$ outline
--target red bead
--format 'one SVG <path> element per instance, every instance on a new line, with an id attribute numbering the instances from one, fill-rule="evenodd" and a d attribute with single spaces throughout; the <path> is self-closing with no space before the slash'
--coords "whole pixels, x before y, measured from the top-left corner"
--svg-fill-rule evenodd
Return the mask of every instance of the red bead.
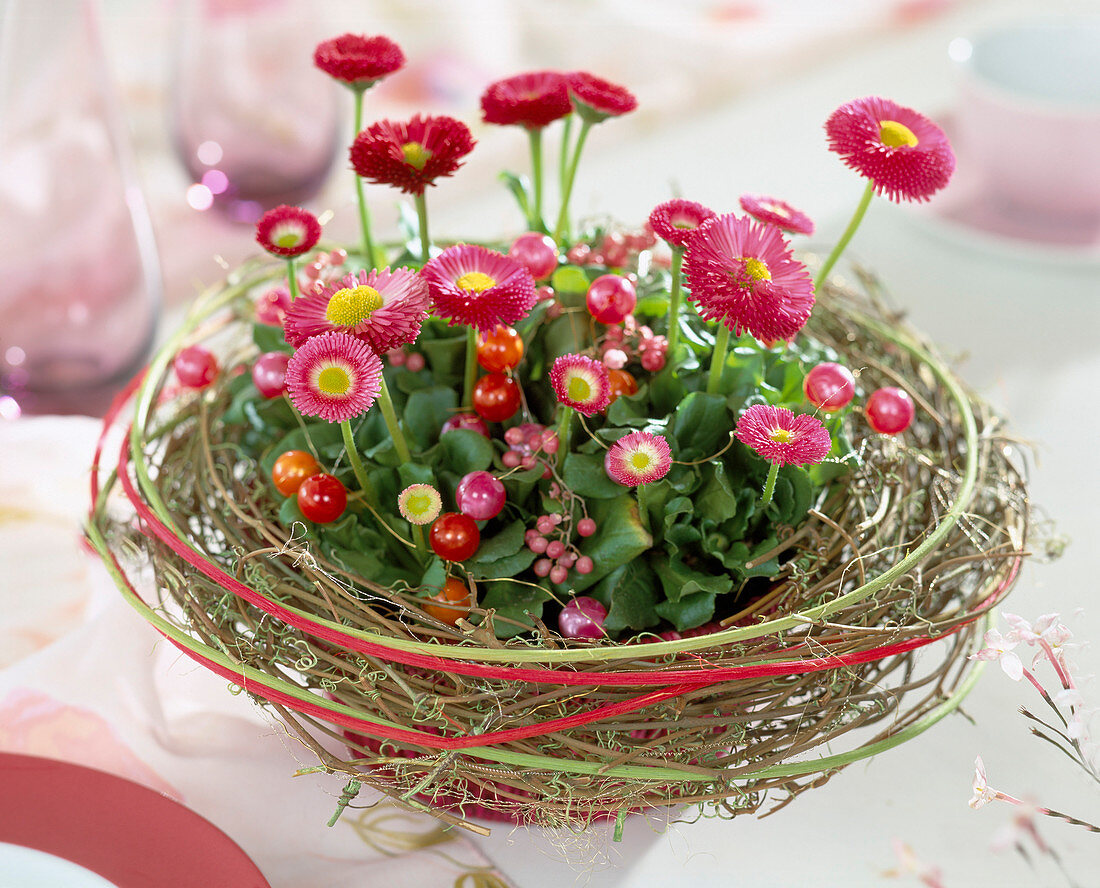
<path id="1" fill-rule="evenodd" d="M 502 422 L 511 418 L 520 409 L 521 397 L 518 383 L 512 378 L 499 373 L 489 373 L 478 380 L 473 393 L 473 406 L 478 415 L 483 419 L 490 422 Z"/>
<path id="2" fill-rule="evenodd" d="M 452 416 L 445 420 L 441 428 L 441 435 L 453 430 L 462 429 L 473 431 L 486 438 L 490 438 L 490 431 L 485 421 L 475 414 L 459 413 Z"/>
<path id="3" fill-rule="evenodd" d="M 180 350 L 174 360 L 174 369 L 179 382 L 186 387 L 200 389 L 206 387 L 216 378 L 218 371 L 218 365 L 217 361 L 211 352 L 205 348 L 197 345 Z"/>
<path id="4" fill-rule="evenodd" d="M 463 562 L 475 554 L 480 544 L 480 532 L 474 519 L 461 513 L 449 512 L 439 516 L 429 529 L 429 542 L 435 554 L 445 561 Z"/>
<path id="5" fill-rule="evenodd" d="M 817 365 L 808 372 L 804 380 L 803 387 L 806 398 L 810 403 L 827 412 L 833 412 L 839 410 L 851 402 L 855 392 L 855 382 L 853 374 L 845 367 L 833 362 L 826 362 Z"/>
<path id="6" fill-rule="evenodd" d="M 331 474 L 319 473 L 306 478 L 298 488 L 297 495 L 298 506 L 305 518 L 316 523 L 331 523 L 343 515 L 347 502 L 347 492 L 343 484 Z"/>
<path id="7" fill-rule="evenodd" d="M 536 281 L 547 277 L 557 268 L 558 260 L 558 255 L 555 243 L 549 236 L 535 232 L 528 232 L 515 239 L 507 255 L 527 268 Z"/>
<path id="8" fill-rule="evenodd" d="M 602 627 L 607 615 L 607 610 L 601 602 L 586 596 L 579 596 L 566 603 L 559 616 L 559 628 L 563 636 L 570 638 L 600 638 L 605 636 Z"/>
<path id="9" fill-rule="evenodd" d="M 608 274 L 596 278 L 589 287 L 586 298 L 587 307 L 591 315 L 599 322 L 610 325 L 619 324 L 634 310 L 637 300 L 635 286 L 628 280 L 620 275 Z"/>
<path id="10" fill-rule="evenodd" d="M 285 352 L 268 352 L 257 358 L 252 367 L 252 379 L 257 389 L 263 397 L 270 399 L 282 395 L 286 390 L 286 373 L 289 357 Z"/>
<path id="11" fill-rule="evenodd" d="M 490 520 L 495 517 L 503 510 L 506 500 L 506 492 L 503 482 L 488 472 L 479 470 L 466 474 L 457 485 L 455 496 L 457 506 L 462 513 L 478 521 Z"/>
<path id="12" fill-rule="evenodd" d="M 874 391 L 868 399 L 865 409 L 867 420 L 873 430 L 881 434 L 895 435 L 907 429 L 915 417 L 915 408 L 912 399 L 904 390 L 894 387 L 885 387 Z"/>

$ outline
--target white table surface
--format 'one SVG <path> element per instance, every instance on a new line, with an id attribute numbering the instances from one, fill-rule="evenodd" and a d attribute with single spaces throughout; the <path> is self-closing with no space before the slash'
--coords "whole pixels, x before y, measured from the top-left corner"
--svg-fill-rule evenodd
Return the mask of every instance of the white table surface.
<path id="1" fill-rule="evenodd" d="M 844 888 L 892 884 L 882 873 L 896 865 L 890 842 L 896 837 L 910 844 L 922 859 L 941 868 L 947 886 L 1027 886 L 1065 883 L 1046 861 L 1033 874 L 1018 856 L 990 852 L 989 839 L 1012 813 L 1006 806 L 968 809 L 974 756 L 984 755 L 992 786 L 1095 821 L 1100 820 L 1100 793 L 1043 743 L 1029 735 L 1017 706 L 1036 702 L 1028 686 L 1012 683 L 994 664 L 963 707 L 974 723 L 956 714 L 898 749 L 843 771 L 822 788 L 809 791 L 773 818 L 674 825 L 660 835 L 640 820 L 629 821 L 623 842 L 611 844 L 608 826 L 595 826 L 583 837 L 561 837 L 541 831 L 498 827 L 479 847 L 522 888 L 569 886 L 805 886 Z M 1037 444 L 1038 461 L 1030 484 L 1034 501 L 1074 543 L 1059 562 L 1028 565 L 1006 608 L 1031 619 L 1049 611 L 1060 611 L 1082 641 L 1100 631 L 1093 562 L 1094 529 L 1100 517 L 1094 449 L 1100 438 L 1095 391 L 1100 374 L 1100 262 L 1046 262 L 968 243 L 931 221 L 929 215 L 879 201 L 872 207 L 851 251 L 880 275 L 897 304 L 950 355 L 970 356 L 957 364 L 962 379 L 1011 416 L 1014 431 Z M 838 104 L 861 95 L 881 94 L 934 115 L 952 108 L 953 86 L 945 47 L 951 38 L 995 19 L 1053 11 L 1097 9 L 1096 3 L 1011 1 L 971 3 L 918 29 L 869 39 L 838 61 L 807 66 L 798 74 L 671 127 L 656 129 L 626 145 L 616 144 L 614 122 L 593 134 L 576 186 L 577 211 L 612 209 L 621 220 L 643 219 L 655 204 L 669 197 L 670 180 L 682 194 L 725 212 L 745 190 L 773 193 L 803 208 L 819 221 L 821 242 L 837 234 L 858 199 L 863 184 L 825 150 L 821 124 Z M 433 231 L 471 236 L 471 218 L 489 235 L 515 226 L 513 209 L 496 191 L 433 209 Z M 1039 827 L 1081 885 L 1095 884 L 1100 839 L 1070 826 L 1046 821 Z M 1100 659 L 1094 647 L 1074 652 L 1082 675 L 1095 673 Z M 0 535 L 0 564 L 18 551 Z M 1086 686 L 1086 696 L 1100 700 L 1095 683 Z"/>

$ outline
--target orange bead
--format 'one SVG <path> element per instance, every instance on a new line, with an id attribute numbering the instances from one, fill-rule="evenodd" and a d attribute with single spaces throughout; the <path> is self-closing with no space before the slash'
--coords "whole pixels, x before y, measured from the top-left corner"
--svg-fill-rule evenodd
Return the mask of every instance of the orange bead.
<path id="1" fill-rule="evenodd" d="M 474 593 L 467 584 L 454 577 L 448 577 L 444 584 L 442 590 L 421 605 L 424 611 L 439 621 L 452 626 L 456 624 L 459 619 L 468 616 L 473 606 Z"/>

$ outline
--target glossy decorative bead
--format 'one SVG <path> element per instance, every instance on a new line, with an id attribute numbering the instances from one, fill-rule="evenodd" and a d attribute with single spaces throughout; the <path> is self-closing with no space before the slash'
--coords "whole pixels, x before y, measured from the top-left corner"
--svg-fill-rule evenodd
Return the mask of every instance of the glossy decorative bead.
<path id="1" fill-rule="evenodd" d="M 586 304 L 590 313 L 598 322 L 610 325 L 619 324 L 633 311 L 637 303 L 635 286 L 625 277 L 613 274 L 607 274 L 596 278 L 589 287 L 586 297 Z"/>
<path id="2" fill-rule="evenodd" d="M 868 399 L 865 409 L 867 420 L 873 430 L 881 434 L 894 435 L 901 433 L 909 427 L 915 417 L 915 407 L 911 397 L 904 390 L 894 387 L 885 387 L 874 391 Z"/>
<path id="3" fill-rule="evenodd" d="M 562 635 L 568 638 L 585 638 L 592 639 L 604 637 L 603 626 L 608 611 L 603 604 L 593 598 L 585 596 L 578 596 L 567 603 L 559 615 L 559 628 Z"/>
<path id="4" fill-rule="evenodd" d="M 489 427 L 483 419 L 475 414 L 465 413 L 457 413 L 445 420 L 441 428 L 441 435 L 453 430 L 462 429 L 473 431 L 486 438 L 490 437 Z"/>
<path id="5" fill-rule="evenodd" d="M 506 500 L 506 491 L 503 483 L 487 471 L 474 471 L 465 475 L 458 484 L 455 495 L 457 506 L 462 513 L 478 521 L 490 520 L 498 515 L 504 507 Z"/>
<path id="6" fill-rule="evenodd" d="M 268 352 L 257 358 L 252 367 L 252 376 L 253 382 L 262 396 L 269 399 L 281 396 L 287 391 L 286 384 L 286 371 L 290 356 L 282 352 Z"/>
<path id="7" fill-rule="evenodd" d="M 210 385 L 216 377 L 219 369 L 217 361 L 213 354 L 206 348 L 197 345 L 182 349 L 175 357 L 173 366 L 177 377 L 181 385 L 190 388 L 200 389 Z"/>
<path id="8" fill-rule="evenodd" d="M 855 382 L 853 374 L 845 367 L 833 362 L 826 362 L 817 365 L 810 370 L 805 377 L 803 385 L 804 394 L 810 403 L 826 412 L 835 412 L 850 403 L 855 393 Z"/>
<path id="9" fill-rule="evenodd" d="M 550 276 L 557 266 L 558 262 L 557 248 L 553 239 L 546 235 L 535 232 L 528 232 L 516 238 L 508 253 L 510 257 L 526 267 L 536 281 Z"/>

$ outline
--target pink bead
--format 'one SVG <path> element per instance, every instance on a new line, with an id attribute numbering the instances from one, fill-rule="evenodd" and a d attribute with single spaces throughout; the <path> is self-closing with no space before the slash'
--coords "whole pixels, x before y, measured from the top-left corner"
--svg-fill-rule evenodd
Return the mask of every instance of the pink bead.
<path id="1" fill-rule="evenodd" d="M 596 522 L 590 518 L 586 517 L 579 520 L 576 527 L 578 534 L 583 537 L 587 537 L 591 536 L 596 532 L 597 528 Z"/>
<path id="2" fill-rule="evenodd" d="M 586 575 L 592 572 L 594 568 L 594 562 L 589 556 L 582 556 L 575 562 L 575 569 L 579 574 Z"/>
<path id="3" fill-rule="evenodd" d="M 423 355 L 417 352 L 415 352 L 408 355 L 406 361 L 406 369 L 415 373 L 424 369 L 425 363 L 425 359 Z"/>
<path id="4" fill-rule="evenodd" d="M 568 576 L 568 572 L 566 568 L 560 565 L 556 565 L 551 568 L 549 576 L 552 583 L 559 584 L 564 583 Z"/>
<path id="5" fill-rule="evenodd" d="M 855 382 L 853 374 L 845 367 L 833 362 L 824 362 L 813 367 L 807 374 L 804 380 L 803 387 L 806 398 L 813 405 L 827 412 L 837 411 L 851 402 L 855 392 Z"/>
<path id="6" fill-rule="evenodd" d="M 516 238 L 509 251 L 508 256 L 527 268 L 535 280 L 546 278 L 556 269 L 558 262 L 558 255 L 555 242 L 549 236 L 535 232 L 528 232 Z"/>
<path id="7" fill-rule="evenodd" d="M 549 517 L 544 515 L 539 517 L 536 522 L 536 527 L 539 533 L 546 534 L 552 532 L 554 528 L 554 526 Z"/>
<path id="8" fill-rule="evenodd" d="M 558 564 L 567 569 L 572 568 L 577 560 L 577 556 L 570 552 L 566 552 L 558 557 Z"/>
<path id="9" fill-rule="evenodd" d="M 555 292 L 553 288 L 549 286 L 539 286 L 536 291 L 536 297 L 537 301 L 546 301 L 554 298 Z"/>
<path id="10" fill-rule="evenodd" d="M 547 558 L 543 558 L 535 561 L 533 568 L 534 573 L 539 577 L 545 577 L 550 573 L 552 566 L 551 560 Z"/>
<path id="11" fill-rule="evenodd" d="M 329 257 L 330 261 L 333 266 L 342 266 L 347 260 L 347 252 L 343 249 L 336 249 L 330 252 Z"/>
<path id="12" fill-rule="evenodd" d="M 547 435 L 544 435 L 541 442 L 542 448 L 546 454 L 555 454 L 559 449 L 560 444 L 557 435 L 551 432 Z"/>
<path id="13" fill-rule="evenodd" d="M 486 438 L 490 437 L 489 429 L 485 421 L 475 414 L 458 413 L 448 418 L 441 427 L 440 435 L 459 429 L 464 429 L 476 432 Z"/>
<path id="14" fill-rule="evenodd" d="M 624 238 L 622 234 L 612 234 L 605 237 L 601 245 L 601 250 L 604 255 L 605 264 L 614 267 L 621 267 L 627 263 L 629 256 L 629 251 Z"/>
<path id="15" fill-rule="evenodd" d="M 282 352 L 268 352 L 258 357 L 252 366 L 252 376 L 253 382 L 262 396 L 269 399 L 281 396 L 286 392 L 286 371 L 290 356 Z"/>
<path id="16" fill-rule="evenodd" d="M 581 265 L 586 264 L 592 249 L 586 244 L 576 244 L 567 251 L 566 257 L 569 262 L 575 265 Z"/>
<path id="17" fill-rule="evenodd" d="M 578 596 L 567 603 L 559 615 L 559 628 L 563 636 L 570 638 L 600 638 L 604 636 L 602 627 L 608 613 L 603 604 L 593 598 L 585 596 Z"/>
<path id="18" fill-rule="evenodd" d="M 515 451 L 508 451 L 501 455 L 502 464 L 507 468 L 515 468 L 519 466 L 521 461 L 521 457 L 519 453 Z"/>
<path id="19" fill-rule="evenodd" d="M 462 513 L 478 521 L 490 520 L 495 517 L 503 510 L 506 500 L 506 493 L 504 485 L 498 478 L 485 471 L 474 471 L 465 475 L 458 484 L 455 494 L 456 504 Z"/>
<path id="20" fill-rule="evenodd" d="M 665 355 L 660 351 L 656 349 L 649 349 L 642 354 L 641 359 L 641 363 L 644 369 L 650 372 L 658 372 L 665 366 L 666 360 Z"/>
<path id="21" fill-rule="evenodd" d="M 546 538 L 537 534 L 532 539 L 528 541 L 528 548 L 536 554 L 543 554 L 547 551 L 548 545 Z"/>
<path id="22" fill-rule="evenodd" d="M 621 323 L 634 310 L 637 300 L 635 288 L 627 279 L 619 275 L 609 274 L 599 277 L 591 283 L 587 292 L 586 303 L 590 314 L 599 322 L 610 325 Z"/>
<path id="23" fill-rule="evenodd" d="M 873 430 L 881 434 L 893 435 L 898 434 L 908 428 L 915 416 L 915 408 L 912 399 L 904 390 L 894 387 L 885 387 L 874 391 L 868 399 L 865 409 L 867 419 Z"/>
<path id="24" fill-rule="evenodd" d="M 622 369 L 628 362 L 628 356 L 622 349 L 616 348 L 610 348 L 605 351 L 602 359 L 605 366 L 610 369 Z"/>
<path id="25" fill-rule="evenodd" d="M 197 345 L 180 350 L 174 360 L 174 369 L 181 386 L 198 389 L 206 387 L 216 378 L 218 371 L 218 365 L 217 361 L 211 352 L 205 348 Z"/>
<path id="26" fill-rule="evenodd" d="M 397 347 L 386 352 L 386 357 L 391 365 L 397 367 L 403 366 L 406 362 L 408 357 L 403 347 Z"/>
<path id="27" fill-rule="evenodd" d="M 291 303 L 290 292 L 285 288 L 280 286 L 269 289 L 256 300 L 255 307 L 256 319 L 261 323 L 273 326 L 283 326 L 285 319 L 285 314 Z"/>
<path id="28" fill-rule="evenodd" d="M 548 543 L 546 551 L 547 556 L 553 559 L 557 559 L 563 555 L 565 551 L 565 544 L 559 540 L 554 540 Z"/>

